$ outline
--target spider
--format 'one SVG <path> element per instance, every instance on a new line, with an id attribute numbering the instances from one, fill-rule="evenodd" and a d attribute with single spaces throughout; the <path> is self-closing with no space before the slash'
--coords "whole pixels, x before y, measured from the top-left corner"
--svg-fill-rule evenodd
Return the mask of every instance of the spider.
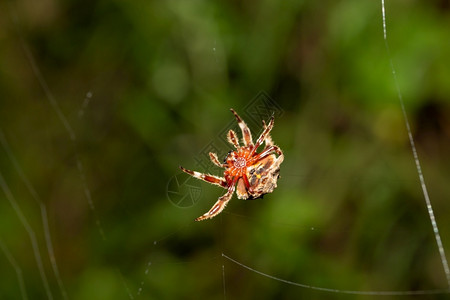
<path id="1" fill-rule="evenodd" d="M 243 147 L 239 143 L 237 135 L 233 130 L 229 130 L 227 137 L 229 143 L 233 145 L 236 149 L 235 151 L 230 151 L 225 158 L 224 163 L 220 163 L 217 154 L 210 152 L 209 155 L 212 162 L 218 167 L 225 168 L 224 177 L 220 177 L 189 170 L 180 166 L 182 171 L 196 178 L 221 187 L 227 189 L 227 192 L 222 196 L 217 201 L 208 212 L 195 219 L 197 221 L 213 218 L 223 211 L 235 191 L 239 199 L 255 199 L 260 198 L 264 195 L 273 191 L 277 186 L 277 181 L 279 177 L 280 164 L 284 161 L 284 156 L 282 150 L 277 146 L 273 144 L 270 134 L 274 124 L 274 117 L 272 116 L 268 125 L 262 120 L 264 129 L 254 145 L 251 133 L 247 125 L 235 111 L 231 108 L 230 110 L 234 115 L 242 132 L 242 139 Z M 259 153 L 256 152 L 258 148 L 265 141 L 265 148 Z"/>

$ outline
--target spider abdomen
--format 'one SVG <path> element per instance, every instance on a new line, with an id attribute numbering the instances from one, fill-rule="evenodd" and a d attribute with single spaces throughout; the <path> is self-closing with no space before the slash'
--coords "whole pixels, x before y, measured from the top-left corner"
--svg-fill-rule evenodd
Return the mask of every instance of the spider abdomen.
<path id="1" fill-rule="evenodd" d="M 277 187 L 277 180 L 279 176 L 279 165 L 282 161 L 282 157 L 279 162 L 278 159 L 272 154 L 254 165 L 248 168 L 247 176 L 249 181 L 250 188 L 248 191 L 249 195 L 253 198 L 259 198 L 265 194 L 270 193 Z"/>

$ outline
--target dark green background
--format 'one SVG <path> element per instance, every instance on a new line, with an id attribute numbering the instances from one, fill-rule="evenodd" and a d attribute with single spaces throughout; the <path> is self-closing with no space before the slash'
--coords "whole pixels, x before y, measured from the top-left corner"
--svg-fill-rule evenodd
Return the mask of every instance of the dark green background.
<path id="1" fill-rule="evenodd" d="M 419 182 L 389 62 L 393 61 L 445 249 L 450 253 L 450 100 L 450 6 L 448 1 L 386 1 L 388 38 L 391 56 L 387 54 L 383 38 L 381 2 L 369 0 L 321 1 L 175 1 L 17 1 L 0 3 L 0 170 L 3 180 L 0 202 L 0 299 L 20 299 L 25 291 L 29 299 L 48 299 L 31 240 L 35 237 L 53 298 L 88 299 L 398 299 L 393 296 L 368 296 L 321 292 L 282 283 L 250 271 L 224 258 L 222 253 L 257 270 L 287 280 L 308 285 L 343 290 L 380 291 L 447 289 L 447 283 Z M 205 146 L 223 136 L 223 129 L 234 120 L 228 108 L 232 107 L 248 120 L 245 109 L 264 90 L 283 112 L 275 121 L 272 137 L 285 153 L 278 188 L 263 199 L 252 201 L 233 200 L 218 218 L 198 223 L 192 220 L 207 211 L 224 190 L 206 183 L 190 181 L 201 190 L 197 203 L 181 208 L 169 200 L 170 179 L 180 174 L 178 165 L 205 172 L 196 162 Z M 46 233 L 50 235 L 60 276 L 55 276 L 47 248 Z M 446 299 L 448 294 L 411 297 L 415 299 Z M 261 126 L 250 125 L 255 136 Z M 19 274 L 23 277 L 24 289 L 20 288 Z M 223 144 L 220 153 L 231 149 Z M 186 185 L 179 192 L 188 193 Z"/>

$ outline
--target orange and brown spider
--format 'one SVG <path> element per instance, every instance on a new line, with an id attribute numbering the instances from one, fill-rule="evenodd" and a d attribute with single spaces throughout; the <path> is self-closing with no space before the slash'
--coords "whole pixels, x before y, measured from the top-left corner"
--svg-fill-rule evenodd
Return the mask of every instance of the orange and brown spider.
<path id="1" fill-rule="evenodd" d="M 263 120 L 264 129 L 254 145 L 251 133 L 247 125 L 233 109 L 230 109 L 235 116 L 242 133 L 243 137 L 242 141 L 245 146 L 240 146 L 237 135 L 233 130 L 229 130 L 227 137 L 228 141 L 237 149 L 229 153 L 225 159 L 224 163 L 220 163 L 217 154 L 209 152 L 209 155 L 212 162 L 219 167 L 225 168 L 224 177 L 220 177 L 189 170 L 180 166 L 181 170 L 190 175 L 196 178 L 227 189 L 227 191 L 223 196 L 222 195 L 209 211 L 194 220 L 199 221 L 215 217 L 223 210 L 232 196 L 235 190 L 239 199 L 256 199 L 261 197 L 265 194 L 270 193 L 277 187 L 277 182 L 279 175 L 280 165 L 284 159 L 283 153 L 279 147 L 273 144 L 270 134 L 274 124 L 274 118 L 273 115 L 267 127 Z M 257 149 L 265 141 L 265 147 L 260 153 L 256 153 Z"/>

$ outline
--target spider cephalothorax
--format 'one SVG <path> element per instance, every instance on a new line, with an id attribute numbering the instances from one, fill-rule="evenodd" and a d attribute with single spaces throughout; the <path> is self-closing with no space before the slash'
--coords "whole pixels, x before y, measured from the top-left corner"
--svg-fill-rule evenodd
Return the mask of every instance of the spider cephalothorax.
<path id="1" fill-rule="evenodd" d="M 228 190 L 223 196 L 222 195 L 209 211 L 195 220 L 199 221 L 211 218 L 217 215 L 223 210 L 235 191 L 239 199 L 254 199 L 262 197 L 264 194 L 271 193 L 277 186 L 277 182 L 279 175 L 280 165 L 283 161 L 284 157 L 283 153 L 279 147 L 273 144 L 270 134 L 274 124 L 274 120 L 273 115 L 267 127 L 263 120 L 264 129 L 254 145 L 250 130 L 246 124 L 232 108 L 231 110 L 236 118 L 243 135 L 242 141 L 245 146 L 240 146 L 236 133 L 230 129 L 227 136 L 229 142 L 237 149 L 229 153 L 225 159 L 224 163 L 220 163 L 216 153 L 209 153 L 212 162 L 219 167 L 225 168 L 224 177 L 220 177 L 188 170 L 180 166 L 183 171 L 192 176 L 212 184 L 220 186 Z M 255 152 L 264 141 L 265 148 L 259 153 Z"/>

